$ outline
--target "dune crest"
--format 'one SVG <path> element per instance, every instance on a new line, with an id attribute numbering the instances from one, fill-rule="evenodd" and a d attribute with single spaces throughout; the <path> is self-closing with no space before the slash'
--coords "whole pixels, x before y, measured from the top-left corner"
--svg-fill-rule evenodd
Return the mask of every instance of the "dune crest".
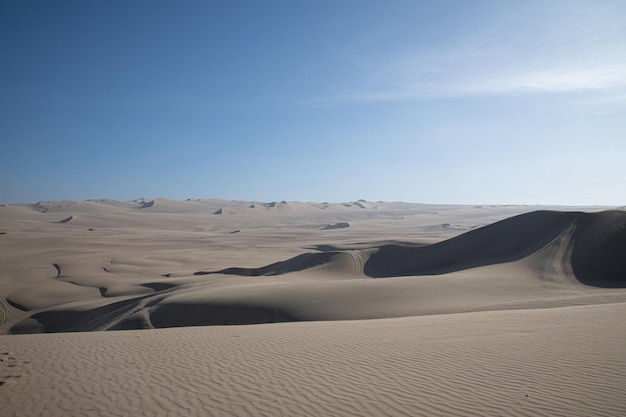
<path id="1" fill-rule="evenodd" d="M 67 223 L 71 222 L 74 218 L 74 216 L 69 216 L 61 220 L 56 222 L 57 223 Z"/>
<path id="2" fill-rule="evenodd" d="M 364 319 L 520 308 L 524 306 L 544 307 L 570 305 L 586 300 L 594 303 L 601 299 L 620 300 L 626 285 L 625 246 L 626 212 L 617 210 L 594 213 L 540 210 L 521 214 L 478 228 L 468 227 L 469 231 L 433 244 L 397 243 L 357 245 L 314 245 L 319 251 L 307 251 L 286 259 L 255 267 L 229 266 L 220 269 L 168 270 L 143 278 L 143 266 L 126 267 L 118 262 L 96 268 L 88 279 L 70 262 L 53 261 L 58 285 L 47 281 L 46 286 L 54 286 L 59 302 L 33 303 L 25 289 L 4 295 L 16 305 L 25 306 L 24 310 L 12 309 L 12 314 L 4 313 L 4 332 L 19 333 L 174 327 L 198 325 L 249 324 L 289 321 Z M 70 298 L 64 301 L 64 294 L 97 294 L 68 309 Z M 219 237 L 238 240 L 238 234 L 228 228 Z M 600 288 L 613 288 L 618 291 L 605 297 Z M 433 230 L 441 230 L 439 219 L 433 219 Z M 310 205 L 302 205 L 301 210 L 309 210 Z M 330 229 L 351 230 L 344 226 Z"/>

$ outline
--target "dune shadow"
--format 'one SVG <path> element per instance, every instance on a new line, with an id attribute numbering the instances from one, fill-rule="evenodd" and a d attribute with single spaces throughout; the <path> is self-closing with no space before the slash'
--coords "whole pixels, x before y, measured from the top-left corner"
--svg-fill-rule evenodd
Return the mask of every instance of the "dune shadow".
<path id="1" fill-rule="evenodd" d="M 580 221 L 574 237 L 575 242 L 572 257 L 572 268 L 577 279 L 584 284 L 597 287 L 612 288 L 626 288 L 626 211 L 614 211 L 588 214 Z"/>
<path id="2" fill-rule="evenodd" d="M 279 310 L 268 307 L 256 306 L 241 304 L 222 304 L 204 303 L 200 304 L 186 303 L 167 303 L 156 307 L 150 314 L 150 320 L 154 328 L 218 325 L 240 325 L 269 323 L 292 322 L 298 320 Z"/>
<path id="3" fill-rule="evenodd" d="M 228 268 L 218 271 L 199 271 L 194 273 L 194 275 L 224 274 L 228 275 L 251 276 L 273 276 L 296 272 L 308 269 L 325 264 L 337 253 L 335 252 L 323 252 L 321 253 L 306 253 L 287 260 L 278 262 L 259 268 L 244 268 L 234 267 Z"/>
<path id="4" fill-rule="evenodd" d="M 157 282 L 151 282 L 153 283 L 148 283 L 140 284 L 144 287 L 151 289 L 156 292 L 164 291 L 170 289 L 175 288 L 179 285 L 174 284 Z"/>
<path id="5" fill-rule="evenodd" d="M 516 261 L 530 255 L 546 245 L 557 237 L 584 213 L 577 212 L 537 211 L 509 218 L 465 233 L 439 243 L 421 247 L 407 247 L 399 245 L 386 245 L 379 248 L 366 262 L 364 269 L 366 275 L 377 278 L 424 275 L 437 275 L 489 265 Z"/>
<path id="6" fill-rule="evenodd" d="M 327 263 L 335 256 L 347 250 L 370 250 L 363 268 L 364 275 L 374 278 L 388 278 L 408 276 L 440 275 L 472 268 L 517 261 L 531 255 L 555 240 L 571 227 L 576 228 L 572 237 L 573 251 L 570 259 L 575 277 L 583 284 L 597 287 L 618 288 L 626 287 L 626 212 L 615 210 L 595 213 L 546 211 L 536 211 L 515 216 L 462 234 L 436 244 L 426 245 L 410 242 L 396 242 L 388 244 L 352 244 L 349 249 L 345 246 L 333 245 L 315 245 L 311 247 L 321 252 L 302 254 L 290 259 L 258 268 L 244 268 L 234 267 L 212 272 L 198 271 L 194 275 L 223 274 L 246 276 L 268 276 L 285 274 L 305 270 Z"/>

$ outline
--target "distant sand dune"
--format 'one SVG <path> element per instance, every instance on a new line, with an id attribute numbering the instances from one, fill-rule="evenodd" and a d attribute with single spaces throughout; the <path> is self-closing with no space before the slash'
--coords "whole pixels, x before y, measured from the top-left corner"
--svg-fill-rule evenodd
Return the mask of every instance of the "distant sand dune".
<path id="1" fill-rule="evenodd" d="M 67 223 L 71 222 L 74 218 L 74 216 L 69 216 L 65 218 L 55 223 Z"/>
<path id="2" fill-rule="evenodd" d="M 219 270 L 193 272 L 197 280 L 182 286 L 172 281 L 148 281 L 132 286 L 96 281 L 90 283 L 62 275 L 61 267 L 55 263 L 57 278 L 63 277 L 63 282 L 80 286 L 92 286 L 107 302 L 97 301 L 95 308 L 85 304 L 78 308 L 60 306 L 30 313 L 7 329 L 12 333 L 174 327 L 195 325 L 246 324 L 287 321 L 360 319 L 518 308 L 525 306 L 544 307 L 576 304 L 585 300 L 593 302 L 603 296 L 588 287 L 626 288 L 626 211 L 610 211 L 598 213 L 538 211 L 513 217 L 432 245 L 389 244 L 361 249 L 343 249 L 304 253 L 286 260 L 255 268 L 231 267 Z M 118 270 L 105 267 L 104 274 L 111 275 Z M 141 287 L 155 291 L 151 293 L 140 292 Z M 200 277 L 215 277 L 206 282 Z"/>
<path id="3" fill-rule="evenodd" d="M 530 256 L 573 227 L 576 231 L 567 244 L 576 246 L 571 261 L 575 266 L 576 277 L 587 285 L 606 287 L 626 287 L 626 212 L 618 211 L 591 214 L 576 212 L 560 212 L 538 211 L 511 218 L 461 235 L 437 244 L 417 247 L 394 244 L 381 246 L 369 255 L 363 271 L 365 275 L 377 278 L 406 276 L 437 275 L 494 264 L 512 262 Z M 292 259 L 259 268 L 228 268 L 214 273 L 248 276 L 279 275 L 308 269 L 328 262 L 339 251 L 304 254 Z"/>
<path id="4" fill-rule="evenodd" d="M 397 245 L 390 245 L 382 247 L 370 257 L 364 271 L 368 276 L 383 277 L 443 274 L 455 271 L 499 263 L 515 261 L 532 254 L 556 238 L 584 214 L 576 212 L 560 212 L 538 211 L 513 217 L 469 232 L 437 244 L 423 247 L 405 247 Z"/>

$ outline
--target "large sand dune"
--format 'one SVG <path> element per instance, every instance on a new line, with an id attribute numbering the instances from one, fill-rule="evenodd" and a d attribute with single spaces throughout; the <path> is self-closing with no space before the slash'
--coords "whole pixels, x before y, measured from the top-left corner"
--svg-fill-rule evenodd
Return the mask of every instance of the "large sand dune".
<path id="1" fill-rule="evenodd" d="M 614 387 L 626 383 L 623 323 L 619 319 L 626 304 L 626 211 L 597 207 L 455 206 L 357 201 L 345 204 L 252 201 L 140 199 L 126 203 L 107 200 L 49 202 L 0 206 L 0 332 L 14 335 L 0 337 L 6 356 L 1 362 L 0 383 L 0 415 L 62 414 L 67 405 L 46 388 L 47 404 L 27 404 L 35 393 L 23 381 L 34 378 L 40 386 L 52 384 L 58 371 L 71 379 L 74 414 L 150 415 L 168 412 L 179 415 L 615 415 L 626 413 L 626 406 Z M 119 353 L 121 367 L 139 367 L 137 376 L 122 377 L 101 361 L 115 353 Z M 80 366 L 87 375 L 96 374 L 122 385 L 97 388 L 81 377 Z M 60 356 L 75 352 L 76 366 L 42 363 L 45 355 Z M 26 333 L 90 332 L 102 330 L 127 331 L 84 334 L 16 335 Z M 131 378 L 155 378 L 144 386 L 123 387 Z M 82 401 L 79 386 L 91 386 L 93 399 Z M 593 359 L 594 339 L 602 344 L 601 358 Z M 115 406 L 99 398 L 108 395 L 124 403 Z M 205 325 L 218 326 L 211 328 L 148 330 Z M 173 377 L 176 364 L 183 364 L 184 374 Z M 194 367 L 222 377 L 196 375 Z M 581 349 L 559 347 L 560 339 Z M 216 394 L 203 400 L 201 392 L 208 389 Z M 281 378 L 272 388 L 265 379 Z M 88 344 L 94 355 L 82 353 Z M 34 367 L 46 372 L 36 377 Z"/>
<path id="2" fill-rule="evenodd" d="M 176 262 L 176 251 L 169 254 L 178 265 L 164 267 L 155 274 L 160 259 L 146 259 L 141 255 L 153 245 L 161 246 L 173 237 L 165 231 L 161 239 L 151 234 L 147 243 L 125 242 L 125 234 L 140 238 L 142 231 L 116 227 L 117 219 L 134 213 L 92 214 L 111 222 L 105 231 L 110 247 L 98 241 L 103 232 L 83 226 L 91 225 L 88 211 L 81 207 L 83 215 L 66 217 L 55 223 L 66 226 L 82 223 L 81 228 L 47 229 L 51 241 L 68 239 L 64 250 L 58 244 L 44 245 L 42 254 L 29 261 L 31 270 L 27 278 L 23 267 L 17 278 L 6 272 L 2 297 L 12 309 L 4 309 L 2 320 L 5 333 L 20 333 L 175 327 L 196 325 L 249 324 L 289 321 L 366 319 L 503 309 L 573 305 L 605 298 L 607 294 L 596 287 L 626 287 L 626 211 L 590 213 L 571 211 L 533 211 L 505 219 L 432 244 L 372 244 L 364 248 L 304 252 L 290 258 L 254 267 L 234 266 L 213 270 L 200 269 L 202 260 Z M 155 228 L 177 222 L 177 202 L 166 201 L 161 208 L 171 212 L 153 213 Z M 212 243 L 205 242 L 207 256 L 212 254 L 212 245 L 224 245 L 236 263 L 239 247 L 228 237 L 217 238 L 212 232 Z M 72 253 L 72 239 L 101 247 L 98 253 L 90 249 L 97 261 Z M 110 251 L 123 249 L 130 255 L 139 244 L 139 253 L 133 256 L 133 265 L 127 265 Z M 300 221 L 307 220 L 307 211 L 320 211 L 314 207 L 299 205 Z M 48 211 L 67 212 L 72 204 L 48 205 Z M 279 231 L 307 229 L 307 224 L 296 224 L 290 227 L 281 223 Z M 159 207 L 160 203 L 139 201 L 142 211 Z M 205 237 L 198 231 L 188 243 L 189 248 L 199 250 L 193 240 Z M 4 236 L 4 241 L 19 240 L 23 231 Z M 237 227 L 237 214 L 232 214 L 231 229 Z M 273 208 L 290 205 L 284 202 L 265 206 Z M 275 257 L 285 252 L 277 248 Z M 287 218 L 279 217 L 278 222 L 287 222 Z M 180 236 L 177 243 L 187 243 Z"/>

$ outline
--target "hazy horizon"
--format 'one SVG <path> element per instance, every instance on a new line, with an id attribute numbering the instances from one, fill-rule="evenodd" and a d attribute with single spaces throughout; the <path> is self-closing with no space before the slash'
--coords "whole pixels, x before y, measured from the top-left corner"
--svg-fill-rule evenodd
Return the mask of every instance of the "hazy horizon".
<path id="1" fill-rule="evenodd" d="M 0 201 L 0 205 L 34 205 L 39 203 L 52 202 L 68 202 L 79 203 L 84 201 L 99 202 L 113 201 L 127 203 L 145 200 L 146 202 L 160 200 L 166 200 L 178 202 L 195 201 L 208 201 L 219 200 L 233 202 L 242 202 L 247 203 L 251 202 L 268 204 L 281 202 L 288 203 L 335 204 L 341 204 L 358 202 L 411 204 L 437 206 L 474 206 L 479 207 L 483 206 L 490 207 L 523 206 L 534 207 L 576 207 L 625 208 L 626 205 L 588 204 L 570 204 L 548 203 L 500 202 L 486 201 L 488 202 L 464 202 L 452 203 L 432 201 L 383 200 L 377 199 L 351 198 L 340 200 L 304 200 L 270 199 L 263 200 L 255 199 L 227 199 L 219 197 L 190 197 L 183 199 L 175 199 L 163 196 L 153 197 L 140 196 L 135 198 L 127 199 L 119 199 L 103 197 L 99 198 L 70 199 L 64 198 L 60 199 L 11 202 Z"/>

